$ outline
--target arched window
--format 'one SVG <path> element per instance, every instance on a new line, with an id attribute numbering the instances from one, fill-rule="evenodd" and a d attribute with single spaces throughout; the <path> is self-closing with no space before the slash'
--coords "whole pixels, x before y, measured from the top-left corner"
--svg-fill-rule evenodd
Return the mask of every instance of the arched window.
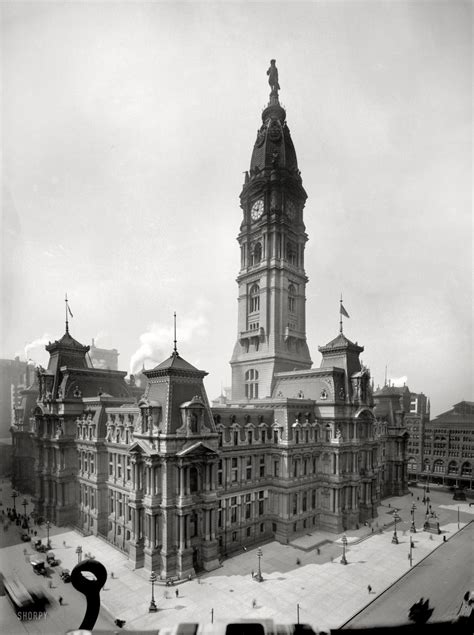
<path id="1" fill-rule="evenodd" d="M 439 459 L 434 462 L 433 471 L 437 473 L 441 473 L 444 472 L 444 461 L 443 461 Z"/>
<path id="2" fill-rule="evenodd" d="M 462 466 L 461 471 L 461 475 L 464 476 L 471 476 L 472 472 L 472 468 L 470 463 L 469 462 L 465 462 Z"/>
<path id="3" fill-rule="evenodd" d="M 250 289 L 249 296 L 249 312 L 251 313 L 258 312 L 260 308 L 260 289 L 258 284 L 253 284 Z"/>
<path id="4" fill-rule="evenodd" d="M 292 284 L 290 284 L 288 288 L 288 311 L 292 313 L 296 312 L 296 287 Z"/>
<path id="5" fill-rule="evenodd" d="M 251 265 L 255 265 L 259 264 L 262 258 L 262 247 L 260 242 L 257 242 L 253 247 L 253 249 L 251 253 Z"/>
<path id="6" fill-rule="evenodd" d="M 424 462 L 424 471 L 429 472 L 430 470 L 430 463 L 429 459 L 425 459 Z"/>
<path id="7" fill-rule="evenodd" d="M 452 475 L 456 475 L 458 472 L 458 466 L 456 461 L 451 461 L 448 466 L 448 474 Z"/>
<path id="8" fill-rule="evenodd" d="M 246 398 L 252 399 L 254 398 L 258 398 L 258 375 L 259 377 L 258 371 L 254 369 L 251 369 L 245 372 L 245 394 Z"/>
<path id="9" fill-rule="evenodd" d="M 416 472 L 416 459 L 412 457 L 408 460 L 408 471 L 411 472 Z"/>
<path id="10" fill-rule="evenodd" d="M 292 243 L 288 242 L 287 245 L 287 259 L 289 263 L 293 265 L 297 265 L 297 253 L 296 246 Z"/>

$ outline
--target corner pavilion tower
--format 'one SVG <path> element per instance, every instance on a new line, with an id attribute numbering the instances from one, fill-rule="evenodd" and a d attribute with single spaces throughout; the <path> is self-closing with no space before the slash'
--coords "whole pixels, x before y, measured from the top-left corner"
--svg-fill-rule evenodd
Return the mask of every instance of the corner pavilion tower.
<path id="1" fill-rule="evenodd" d="M 237 280 L 239 290 L 238 299 L 238 334 L 231 361 L 232 375 L 232 401 L 270 397 L 273 391 L 276 372 L 309 369 L 312 364 L 306 340 L 305 291 L 307 279 L 304 267 L 304 253 L 307 236 L 303 219 L 303 210 L 307 196 L 303 187 L 295 150 L 286 120 L 286 112 L 279 102 L 278 92 L 279 88 L 277 70 L 273 62 L 268 72 L 271 89 L 269 102 L 262 114 L 262 125 L 258 131 L 251 158 L 250 170 L 245 174 L 245 182 L 240 196 L 243 218 L 238 239 L 241 251 L 241 265 Z"/>

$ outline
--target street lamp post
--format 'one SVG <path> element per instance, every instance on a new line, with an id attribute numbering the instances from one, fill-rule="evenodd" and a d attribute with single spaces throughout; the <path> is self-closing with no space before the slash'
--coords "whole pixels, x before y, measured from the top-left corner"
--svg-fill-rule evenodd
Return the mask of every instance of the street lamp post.
<path id="1" fill-rule="evenodd" d="M 413 543 L 411 539 L 410 540 L 410 545 L 409 556 L 408 556 L 410 563 L 410 567 L 412 567 L 412 562 L 413 558 L 412 555 Z"/>
<path id="2" fill-rule="evenodd" d="M 24 514 L 26 518 L 26 507 L 28 504 L 28 502 L 26 498 L 24 498 L 22 504 L 22 505 L 24 508 Z"/>
<path id="3" fill-rule="evenodd" d="M 47 548 L 50 549 L 51 547 L 50 539 L 49 536 L 50 524 L 51 524 L 49 520 L 46 521 L 47 540 Z"/>
<path id="4" fill-rule="evenodd" d="M 78 557 L 78 565 L 81 561 L 82 557 L 82 546 L 79 545 L 76 549 L 75 551 Z"/>
<path id="5" fill-rule="evenodd" d="M 411 509 L 412 522 L 411 525 L 410 530 L 412 533 L 416 533 L 415 518 L 414 514 L 416 509 L 416 507 L 415 503 L 413 503 Z"/>
<path id="6" fill-rule="evenodd" d="M 458 504 L 457 509 L 457 527 L 459 530 L 460 526 L 460 508 Z"/>
<path id="7" fill-rule="evenodd" d="M 257 549 L 258 565 L 258 570 L 256 575 L 255 578 L 258 582 L 262 582 L 263 578 L 261 572 L 261 558 L 263 557 L 263 553 L 260 547 Z"/>
<path id="8" fill-rule="evenodd" d="M 297 624 L 301 623 L 299 622 L 300 614 L 300 606 L 298 602 L 297 605 Z"/>
<path id="9" fill-rule="evenodd" d="M 13 500 L 13 511 L 16 517 L 16 498 L 20 495 L 15 491 L 13 491 L 11 495 L 11 496 Z"/>
<path id="10" fill-rule="evenodd" d="M 345 565 L 349 564 L 347 562 L 346 556 L 347 538 L 345 534 L 343 534 L 342 539 L 341 538 L 342 542 L 343 550 L 342 557 L 340 561 L 341 564 Z"/>
<path id="11" fill-rule="evenodd" d="M 392 543 L 395 544 L 399 544 L 399 542 L 397 534 L 397 522 L 401 520 L 401 519 L 397 512 L 395 512 L 394 515 L 394 519 L 395 523 L 394 532 L 392 539 Z"/>
<path id="12" fill-rule="evenodd" d="M 149 612 L 157 612 L 157 608 L 154 597 L 154 585 L 157 579 L 157 577 L 154 571 L 152 571 L 150 575 L 150 580 L 152 587 L 152 592 L 151 601 L 149 607 Z"/>

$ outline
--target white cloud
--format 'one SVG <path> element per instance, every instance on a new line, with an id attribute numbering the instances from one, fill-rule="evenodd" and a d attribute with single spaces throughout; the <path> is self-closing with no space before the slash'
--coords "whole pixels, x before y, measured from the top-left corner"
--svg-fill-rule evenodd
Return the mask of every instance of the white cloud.
<path id="1" fill-rule="evenodd" d="M 406 385 L 407 383 L 407 376 L 401 376 L 403 377 L 393 378 L 389 378 L 389 384 L 396 387 L 402 387 Z"/>
<path id="2" fill-rule="evenodd" d="M 133 374 L 140 370 L 142 366 L 148 363 L 158 364 L 169 356 L 173 348 L 174 342 L 174 336 L 173 327 L 168 324 L 153 323 L 146 332 L 140 335 L 140 346 L 132 355 L 130 361 L 130 373 Z M 188 342 L 195 338 L 206 337 L 208 333 L 207 326 L 207 319 L 202 315 L 180 318 L 177 333 L 177 349 L 179 352 L 179 346 L 181 342 Z"/>

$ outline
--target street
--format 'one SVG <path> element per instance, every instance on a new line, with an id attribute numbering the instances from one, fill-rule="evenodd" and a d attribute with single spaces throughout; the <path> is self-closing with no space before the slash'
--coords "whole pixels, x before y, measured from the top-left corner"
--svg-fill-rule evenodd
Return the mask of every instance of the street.
<path id="1" fill-rule="evenodd" d="M 422 597 L 429 600 L 430 607 L 435 607 L 430 622 L 437 622 L 455 618 L 461 604 L 461 600 L 465 592 L 469 590 L 474 591 L 474 556 L 472 547 L 474 543 L 474 522 L 471 522 L 444 545 L 432 553 L 422 562 L 376 599 L 360 613 L 344 625 L 345 628 L 368 627 L 407 623 L 407 609 Z"/>
<path id="2" fill-rule="evenodd" d="M 48 567 L 48 577 L 40 576 L 35 574 L 29 561 L 29 557 L 38 553 L 32 548 L 32 542 L 22 542 L 20 537 L 23 530 L 12 521 L 8 530 L 0 529 L 1 565 L 1 572 L 5 577 L 16 576 L 29 589 L 40 588 L 50 599 L 51 603 L 46 608 L 46 615 L 33 621 L 21 621 L 16 617 L 15 612 L 8 598 L 3 595 L 3 587 L 0 593 L 0 633 L 7 633 L 12 635 L 29 633 L 50 635 L 54 633 L 62 634 L 69 630 L 79 628 L 84 616 L 86 608 L 85 598 L 69 583 L 61 582 L 59 575 L 61 561 L 68 551 L 74 550 L 72 546 L 63 546 L 62 530 L 52 526 L 49 533 L 53 551 L 60 562 L 59 567 Z M 102 630 L 116 630 L 113 619 L 102 605 L 95 628 Z M 5 479 L 0 483 L 1 508 L 12 507 L 11 487 Z M 40 528 L 29 523 L 38 533 L 38 538 L 42 538 L 46 543 L 46 529 L 44 525 Z M 16 511 L 23 514 L 23 506 L 17 504 L 25 499 L 22 495 L 16 501 Z M 28 503 L 26 507 L 27 514 L 33 510 L 29 501 L 30 497 L 26 496 Z M 63 605 L 59 606 L 59 597 L 63 597 Z M 101 594 L 107 593 L 107 582 Z M 53 586 L 49 587 L 50 580 Z"/>

